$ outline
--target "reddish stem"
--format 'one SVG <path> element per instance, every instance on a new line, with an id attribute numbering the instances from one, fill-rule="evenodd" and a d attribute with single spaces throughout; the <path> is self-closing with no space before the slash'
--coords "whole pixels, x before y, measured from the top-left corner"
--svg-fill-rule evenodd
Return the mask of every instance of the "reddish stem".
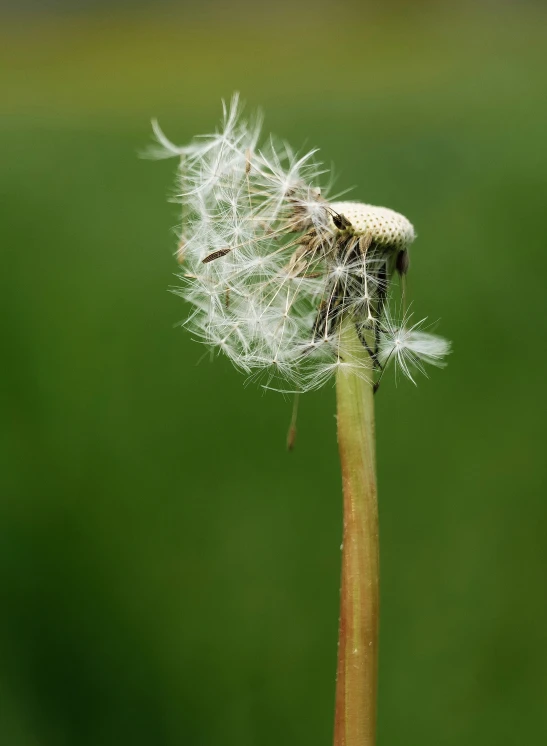
<path id="1" fill-rule="evenodd" d="M 379 609 L 379 554 L 377 497 L 375 467 L 374 414 L 372 380 L 364 380 L 353 373 L 342 368 L 337 379 L 338 439 L 343 482 L 344 514 L 338 660 L 337 673 L 334 746 L 374 746 L 376 729 Z"/>

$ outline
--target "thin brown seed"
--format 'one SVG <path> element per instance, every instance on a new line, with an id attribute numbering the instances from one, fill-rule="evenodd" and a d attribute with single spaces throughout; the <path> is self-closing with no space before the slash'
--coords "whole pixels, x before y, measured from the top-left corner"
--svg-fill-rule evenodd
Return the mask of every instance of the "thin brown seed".
<path id="1" fill-rule="evenodd" d="M 342 214 L 340 214 L 332 210 L 331 215 L 336 228 L 339 230 L 345 230 L 351 227 L 351 222 Z"/>
<path id="2" fill-rule="evenodd" d="M 396 260 L 396 270 L 400 276 L 406 275 L 408 271 L 410 262 L 408 251 L 404 249 L 398 252 Z"/>
<path id="3" fill-rule="evenodd" d="M 360 240 L 353 236 L 347 243 L 345 249 L 346 247 L 346 253 L 344 259 L 345 262 L 348 262 L 355 247 L 359 241 Z"/>
<path id="4" fill-rule="evenodd" d="M 297 392 L 294 397 L 293 407 L 291 421 L 287 436 L 287 450 L 292 451 L 295 445 L 297 432 L 296 425 L 298 406 L 299 395 Z"/>
<path id="5" fill-rule="evenodd" d="M 359 247 L 362 255 L 365 256 L 372 242 L 372 233 L 367 233 L 360 237 L 359 242 Z"/>
<path id="6" fill-rule="evenodd" d="M 205 257 L 202 261 L 203 264 L 209 263 L 228 254 L 232 249 L 228 247 L 228 248 L 221 249 L 212 253 Z"/>
<path id="7" fill-rule="evenodd" d="M 292 255 L 288 264 L 286 268 L 289 272 L 293 270 L 295 266 L 299 263 L 304 254 L 306 253 L 307 247 L 299 245 L 295 251 Z"/>

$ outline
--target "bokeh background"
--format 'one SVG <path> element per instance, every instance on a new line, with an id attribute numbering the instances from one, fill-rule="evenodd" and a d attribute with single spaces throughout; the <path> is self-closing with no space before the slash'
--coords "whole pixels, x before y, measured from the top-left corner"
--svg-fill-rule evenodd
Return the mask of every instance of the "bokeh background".
<path id="1" fill-rule="evenodd" d="M 169 202 L 175 163 L 142 161 L 137 154 L 151 142 L 150 119 L 157 116 L 168 136 L 180 143 L 217 126 L 221 99 L 239 90 L 251 109 L 260 106 L 266 113 L 266 128 L 297 146 L 320 146 L 324 162 L 335 164 L 340 189 L 354 185 L 353 198 L 391 206 L 409 216 L 419 230 L 408 283 L 417 317 L 428 316 L 455 345 L 448 368 L 413 386 L 387 376 L 377 398 L 382 584 L 379 746 L 517 746 L 547 742 L 546 278 L 547 102 L 547 13 L 540 3 L 339 3 L 207 3 L 197 5 L 154 3 L 2 3 L 0 30 L 0 175 L 2 378 L 0 545 L 0 744 L 7 746 L 294 746 L 330 744 L 332 734 L 341 538 L 341 488 L 335 432 L 333 387 L 303 397 L 296 449 L 284 451 L 291 402 L 245 383 L 224 359 L 201 360 L 203 349 L 175 324 L 185 316 L 184 303 L 172 294 L 177 207 Z"/>

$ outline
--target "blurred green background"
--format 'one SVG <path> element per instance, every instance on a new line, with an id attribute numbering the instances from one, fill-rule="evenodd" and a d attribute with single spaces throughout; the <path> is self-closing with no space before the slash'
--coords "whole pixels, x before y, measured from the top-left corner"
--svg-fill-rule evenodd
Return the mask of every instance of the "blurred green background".
<path id="1" fill-rule="evenodd" d="M 68 11 L 62 3 L 3 5 L 0 38 L 0 174 L 2 377 L 0 545 L 0 745 L 5 746 L 232 746 L 327 745 L 332 736 L 341 528 L 341 495 L 332 386 L 302 398 L 296 451 L 284 451 L 291 402 L 251 386 L 222 359 L 198 362 L 204 350 L 175 325 L 186 314 L 182 301 L 166 291 L 174 280 L 176 206 L 168 203 L 175 163 L 140 161 L 138 154 L 150 141 L 150 117 L 158 117 L 167 135 L 179 143 L 217 126 L 221 98 L 238 89 L 249 106 L 266 110 L 266 128 L 296 145 L 319 146 L 325 163 L 334 162 L 340 189 L 356 184 L 351 197 L 400 209 L 418 228 L 409 283 L 417 317 L 428 315 L 455 344 L 449 367 L 414 386 L 387 376 L 377 398 L 382 584 L 379 746 L 517 746 L 547 742 L 547 525 L 545 429 L 547 351 L 545 201 L 547 185 L 547 12 L 536 3 L 384 4 L 382 10 L 356 3 L 219 4 L 211 1 L 199 6 L 88 3 Z"/>

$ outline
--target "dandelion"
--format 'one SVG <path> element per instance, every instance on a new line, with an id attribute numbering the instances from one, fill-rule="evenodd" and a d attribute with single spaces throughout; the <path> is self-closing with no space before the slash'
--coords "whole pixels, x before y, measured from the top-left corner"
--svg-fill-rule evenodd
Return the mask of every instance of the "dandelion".
<path id="1" fill-rule="evenodd" d="M 221 128 L 180 147 L 168 140 L 156 123 L 154 157 L 179 157 L 177 199 L 182 203 L 182 222 L 176 255 L 181 267 L 179 292 L 192 308 L 185 324 L 192 334 L 216 352 L 224 352 L 238 368 L 265 387 L 298 392 L 314 390 L 335 376 L 337 389 L 338 435 L 344 490 L 344 524 L 340 628 L 335 723 L 335 746 L 372 746 L 375 737 L 378 628 L 378 546 L 373 396 L 389 363 L 413 381 L 415 372 L 424 372 L 425 363 L 441 366 L 450 348 L 447 341 L 425 332 L 423 321 L 410 327 L 407 313 L 399 324 L 390 313 L 390 296 L 394 277 L 403 281 L 409 267 L 409 249 L 415 238 L 414 227 L 404 216 L 390 209 L 332 197 L 320 184 L 327 173 L 316 159 L 316 151 L 296 153 L 286 142 L 260 138 L 261 118 L 243 119 L 237 94 L 228 106 L 224 104 Z M 293 446 L 295 409 L 288 443 Z"/>

